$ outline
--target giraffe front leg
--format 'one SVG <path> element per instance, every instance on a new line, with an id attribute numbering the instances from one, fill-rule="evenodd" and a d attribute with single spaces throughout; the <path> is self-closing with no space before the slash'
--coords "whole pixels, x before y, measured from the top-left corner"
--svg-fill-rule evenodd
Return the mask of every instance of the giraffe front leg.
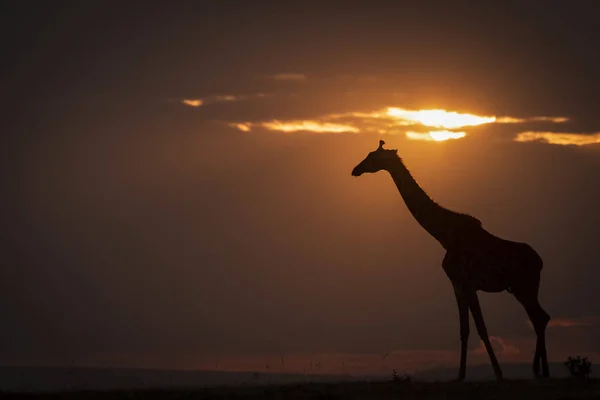
<path id="1" fill-rule="evenodd" d="M 460 331 L 461 351 L 459 373 L 457 381 L 463 381 L 466 376 L 466 371 L 467 351 L 468 339 L 470 331 L 468 311 L 469 301 L 468 293 L 464 288 L 456 287 L 455 285 L 454 289 L 458 307 L 459 315 Z"/>

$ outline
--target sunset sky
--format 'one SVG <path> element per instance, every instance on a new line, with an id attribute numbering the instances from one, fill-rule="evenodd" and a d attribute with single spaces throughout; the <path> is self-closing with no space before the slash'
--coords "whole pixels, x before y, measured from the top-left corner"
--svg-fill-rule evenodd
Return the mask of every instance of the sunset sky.
<path id="1" fill-rule="evenodd" d="M 600 33 L 591 1 L 536 1 L 466 2 L 462 7 L 442 0 L 429 2 L 203 1 L 156 6 L 149 2 L 69 1 L 3 4 L 0 127 L 0 317 L 0 365 L 84 365 L 235 370 L 339 372 L 375 372 L 458 365 L 459 339 L 458 314 L 452 287 L 440 266 L 445 251 L 413 220 L 387 173 L 351 177 L 351 169 L 384 139 L 388 148 L 395 148 L 424 190 L 444 207 L 476 216 L 487 230 L 503 238 L 530 243 L 545 260 L 539 300 L 553 318 L 547 333 L 550 362 L 579 354 L 600 362 L 600 255 L 600 74 Z M 488 328 L 501 363 L 532 361 L 535 336 L 523 309 L 509 293 L 479 295 Z M 469 363 L 489 363 L 475 330 L 471 330 Z"/>

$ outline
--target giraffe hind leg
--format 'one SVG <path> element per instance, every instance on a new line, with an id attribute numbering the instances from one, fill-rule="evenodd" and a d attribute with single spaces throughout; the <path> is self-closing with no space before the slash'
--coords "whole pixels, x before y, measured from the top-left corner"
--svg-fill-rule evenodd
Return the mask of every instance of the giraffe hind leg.
<path id="1" fill-rule="evenodd" d="M 545 331 L 550 318 L 549 314 L 541 307 L 537 297 L 538 289 L 536 285 L 533 290 L 526 291 L 522 290 L 514 291 L 513 294 L 518 301 L 523 305 L 534 328 L 537 337 L 535 353 L 533 363 L 533 372 L 536 377 L 540 377 L 540 368 L 541 370 L 541 376 L 545 377 L 549 376 L 545 336 Z"/>
<path id="2" fill-rule="evenodd" d="M 540 304 L 537 301 L 526 307 L 535 330 L 537 336 L 535 357 L 534 358 L 534 371 L 539 378 L 540 366 L 541 363 L 541 373 L 542 377 L 549 377 L 549 372 L 546 347 L 545 334 L 546 327 L 550 319 L 549 315 L 544 311 Z"/>
<path id="3" fill-rule="evenodd" d="M 549 371 L 546 346 L 545 333 L 547 325 L 550 320 L 549 314 L 542 308 L 537 300 L 533 306 L 536 317 L 536 324 L 534 327 L 536 331 L 537 338 L 536 349 L 539 345 L 539 358 L 541 363 L 542 375 L 544 377 L 549 377 Z"/>

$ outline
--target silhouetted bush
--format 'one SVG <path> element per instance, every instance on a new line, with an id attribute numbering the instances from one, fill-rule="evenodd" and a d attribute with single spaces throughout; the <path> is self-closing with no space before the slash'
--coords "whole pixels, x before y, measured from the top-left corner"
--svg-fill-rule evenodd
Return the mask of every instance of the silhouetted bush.
<path id="1" fill-rule="evenodd" d="M 413 379 L 412 378 L 411 376 L 407 374 L 401 374 L 400 376 L 394 368 L 392 371 L 392 379 L 394 382 L 401 383 L 411 383 Z"/>
<path id="2" fill-rule="evenodd" d="M 564 364 L 567 368 L 571 374 L 571 375 L 575 377 L 587 379 L 591 372 L 591 363 L 586 357 L 582 358 L 578 356 L 576 357 L 569 357 Z"/>

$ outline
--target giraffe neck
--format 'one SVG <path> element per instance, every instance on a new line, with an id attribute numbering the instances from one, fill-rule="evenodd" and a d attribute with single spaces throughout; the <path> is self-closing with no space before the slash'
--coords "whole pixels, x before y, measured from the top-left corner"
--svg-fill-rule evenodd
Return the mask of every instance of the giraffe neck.
<path id="1" fill-rule="evenodd" d="M 458 220 L 461 216 L 470 218 L 480 224 L 478 220 L 470 216 L 455 213 L 441 206 L 431 199 L 415 180 L 400 158 L 396 158 L 387 169 L 390 174 L 409 210 L 419 224 L 444 247 L 448 249 L 454 239 L 453 233 L 457 227 Z"/>

